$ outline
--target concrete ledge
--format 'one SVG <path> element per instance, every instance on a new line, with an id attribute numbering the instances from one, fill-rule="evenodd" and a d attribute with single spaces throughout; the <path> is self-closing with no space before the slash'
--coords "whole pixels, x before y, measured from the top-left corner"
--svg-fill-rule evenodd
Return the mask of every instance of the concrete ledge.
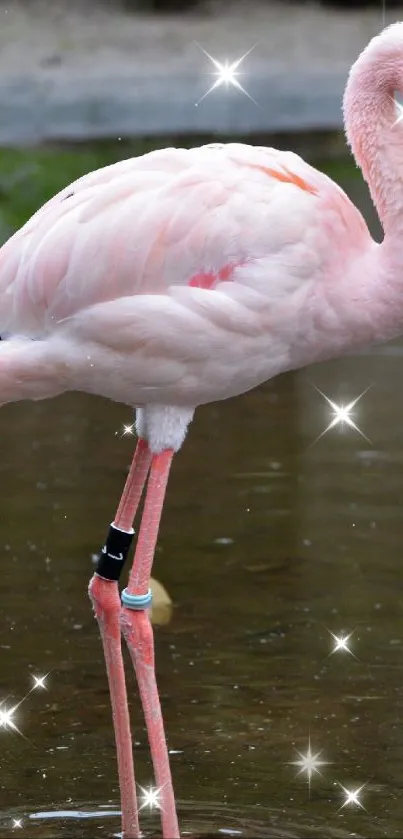
<path id="1" fill-rule="evenodd" d="M 271 76 L 269 85 L 266 75 L 255 76 L 253 82 L 253 94 L 258 106 L 237 90 L 215 91 L 195 108 L 195 99 L 200 87 L 200 79 L 196 77 L 167 77 L 157 76 L 138 79 L 128 77 L 98 80 L 83 80 L 81 84 L 64 82 L 54 85 L 50 81 L 26 78 L 14 79 L 8 84 L 0 83 L 0 145 L 29 144 L 57 140 L 75 140 L 135 136 L 141 137 L 164 135 L 218 133 L 231 135 L 236 134 L 268 133 L 309 129 L 337 129 L 341 127 L 341 99 L 345 82 L 345 74 L 321 76 L 306 73 L 295 78 L 282 74 Z"/>
<path id="2" fill-rule="evenodd" d="M 27 0 L 0 0 L 0 145 L 41 143 L 56 140 L 208 134 L 218 133 L 226 135 L 333 129 L 341 128 L 341 98 L 350 65 L 373 36 L 386 24 L 399 17 L 398 9 L 383 20 L 382 9 L 341 11 L 326 9 L 314 2 L 292 4 L 291 0 L 212 0 L 210 13 L 175 16 L 131 15 L 102 0 Z M 260 105 L 256 106 L 240 91 L 222 86 L 194 107 L 214 81 L 214 68 L 203 50 L 222 61 L 233 61 L 248 53 L 239 70 L 239 81 Z"/>

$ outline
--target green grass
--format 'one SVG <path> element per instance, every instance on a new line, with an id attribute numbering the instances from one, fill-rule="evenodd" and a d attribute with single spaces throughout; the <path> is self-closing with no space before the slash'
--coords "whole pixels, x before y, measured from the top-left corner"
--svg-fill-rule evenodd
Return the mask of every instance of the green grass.
<path id="1" fill-rule="evenodd" d="M 23 224 L 37 208 L 72 181 L 86 173 L 132 155 L 141 154 L 150 149 L 150 144 L 140 144 L 101 143 L 91 146 L 77 146 L 73 148 L 61 148 L 45 147 L 37 149 L 0 149 L 0 219 L 7 234 Z"/>

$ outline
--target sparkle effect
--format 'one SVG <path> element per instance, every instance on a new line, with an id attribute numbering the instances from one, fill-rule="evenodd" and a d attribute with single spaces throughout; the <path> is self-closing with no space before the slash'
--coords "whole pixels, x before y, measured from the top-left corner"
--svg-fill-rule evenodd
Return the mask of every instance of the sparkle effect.
<path id="1" fill-rule="evenodd" d="M 48 673 L 43 676 L 32 676 L 34 683 L 33 685 L 26 695 L 17 703 L 11 707 L 7 707 L 5 704 L 6 700 L 0 701 L 0 729 L 15 731 L 22 736 L 24 736 L 17 726 L 15 719 L 15 715 L 18 709 L 34 690 L 39 688 L 43 689 L 47 688 L 45 683 Z"/>
<path id="2" fill-rule="evenodd" d="M 356 657 L 348 645 L 348 642 L 354 633 L 352 632 L 347 635 L 343 635 L 337 636 L 332 632 L 328 630 L 330 634 L 334 640 L 334 646 L 329 655 L 333 654 L 340 651 L 347 652 L 354 657 Z"/>
<path id="3" fill-rule="evenodd" d="M 310 795 L 312 775 L 315 773 L 320 774 L 319 767 L 326 765 L 330 765 L 328 761 L 319 760 L 322 751 L 312 754 L 310 738 L 309 736 L 307 754 L 303 754 L 296 749 L 297 753 L 300 757 L 300 760 L 292 761 L 289 765 L 299 766 L 300 769 L 296 776 L 306 772 Z"/>
<path id="4" fill-rule="evenodd" d="M 12 828 L 14 829 L 18 828 L 22 828 L 22 819 L 13 819 L 13 821 Z"/>
<path id="5" fill-rule="evenodd" d="M 128 425 L 129 424 L 125 424 L 123 427 L 123 429 L 122 436 L 126 436 L 133 435 L 134 433 L 134 424 Z"/>
<path id="6" fill-rule="evenodd" d="M 34 685 L 33 686 L 32 690 L 39 689 L 37 688 L 46 689 L 46 686 L 45 681 L 47 677 L 48 673 L 44 676 L 38 677 L 37 676 L 33 676 Z"/>
<path id="7" fill-rule="evenodd" d="M 334 416 L 329 424 L 322 433 L 318 436 L 314 442 L 315 444 L 320 439 L 330 430 L 340 424 L 342 428 L 347 425 L 357 431 L 367 442 L 372 443 L 369 439 L 355 423 L 351 416 L 351 412 L 358 402 L 369 389 L 369 387 L 364 390 L 358 397 L 353 400 L 346 406 L 338 405 L 323 393 L 317 386 L 316 389 L 325 399 L 333 410 Z"/>
<path id="8" fill-rule="evenodd" d="M 252 47 L 237 60 L 231 63 L 226 60 L 223 64 L 210 55 L 204 48 L 197 44 L 202 51 L 210 60 L 216 69 L 214 75 L 218 76 L 216 80 L 203 96 L 196 102 L 196 107 L 214 90 L 223 85 L 227 87 L 231 85 L 239 90 L 243 93 L 256 105 L 258 104 L 239 82 L 236 77 L 238 76 L 237 69 L 241 63 L 252 51 L 256 46 L 256 44 Z"/>
<path id="9" fill-rule="evenodd" d="M 362 790 L 366 784 L 364 784 L 358 788 L 354 790 L 349 790 L 341 784 L 339 784 L 343 791 L 345 795 L 345 800 L 339 809 L 340 810 L 349 805 L 354 805 L 359 807 L 364 810 L 366 809 L 359 799 L 359 795 Z"/>
<path id="10" fill-rule="evenodd" d="M 160 800 L 161 788 L 150 787 L 147 789 L 140 787 L 142 795 L 142 802 L 139 811 L 143 809 L 148 808 L 150 812 L 155 809 L 161 810 L 161 802 Z"/>
<path id="11" fill-rule="evenodd" d="M 0 728 L 7 730 L 12 730 L 16 731 L 20 733 L 15 723 L 13 718 L 18 707 L 18 704 L 11 708 L 7 708 L 1 705 L 0 706 Z"/>

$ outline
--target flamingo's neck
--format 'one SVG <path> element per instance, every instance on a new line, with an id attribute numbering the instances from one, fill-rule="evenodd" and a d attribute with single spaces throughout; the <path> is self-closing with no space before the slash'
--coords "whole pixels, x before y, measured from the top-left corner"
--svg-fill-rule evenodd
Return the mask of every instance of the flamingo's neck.
<path id="1" fill-rule="evenodd" d="M 401 113 L 394 98 L 403 94 L 403 23 L 397 23 L 389 27 L 371 41 L 352 67 L 344 96 L 344 115 L 347 138 L 357 162 L 368 185 L 385 233 L 385 247 L 391 240 L 401 239 L 403 231 L 403 107 Z"/>

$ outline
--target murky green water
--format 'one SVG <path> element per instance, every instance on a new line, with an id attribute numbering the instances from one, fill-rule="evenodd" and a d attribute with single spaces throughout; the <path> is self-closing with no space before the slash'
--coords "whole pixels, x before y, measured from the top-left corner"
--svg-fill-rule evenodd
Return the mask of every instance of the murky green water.
<path id="1" fill-rule="evenodd" d="M 154 571 L 176 603 L 171 624 L 156 629 L 158 671 L 183 835 L 211 837 L 401 837 L 403 812 L 402 656 L 403 644 L 402 506 L 403 502 L 401 377 L 403 344 L 396 343 L 361 356 L 325 364 L 277 379 L 245 397 L 199 410 L 188 439 L 173 468 Z M 90 396 L 68 395 L 47 403 L 11 405 L 0 415 L 1 539 L 0 697 L 13 706 L 30 690 L 33 675 L 49 674 L 47 691 L 35 690 L 21 704 L 15 718 L 21 733 L 0 729 L 0 837 L 108 837 L 119 831 L 118 792 L 112 728 L 100 642 L 85 589 L 93 569 L 91 555 L 102 544 L 131 458 L 133 441 L 119 433 L 131 418 L 128 409 Z M 315 385 L 335 401 L 349 402 L 371 385 L 356 407 L 356 421 L 372 443 L 353 431 L 333 430 L 311 445 L 332 417 Z M 135 682 L 130 681 L 138 783 L 147 786 L 153 780 Z M 312 778 L 310 796 L 306 777 L 292 762 L 307 751 L 310 736 L 312 752 L 326 762 Z M 332 635 L 351 631 L 351 652 L 334 652 Z M 347 173 L 344 185 L 362 207 L 366 200 L 362 186 Z M 144 836 L 159 836 L 158 816 L 142 813 Z M 360 807 L 346 806 L 341 783 L 347 790 L 362 787 Z"/>

